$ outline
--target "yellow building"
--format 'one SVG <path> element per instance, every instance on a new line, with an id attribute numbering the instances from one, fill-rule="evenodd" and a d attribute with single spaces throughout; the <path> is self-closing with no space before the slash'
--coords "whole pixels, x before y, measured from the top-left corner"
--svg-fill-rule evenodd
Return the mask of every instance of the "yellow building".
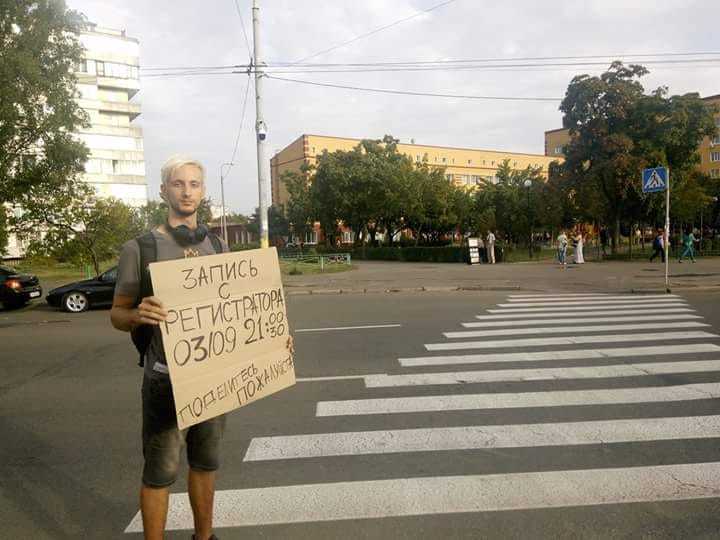
<path id="1" fill-rule="evenodd" d="M 398 151 L 408 156 L 415 162 L 427 161 L 430 165 L 444 168 L 448 179 L 457 185 L 474 186 L 480 184 L 482 180 L 493 181 L 496 177 L 497 168 L 505 159 L 509 160 L 512 168 L 522 170 L 529 166 L 541 166 L 543 174 L 547 178 L 549 164 L 557 158 L 534 154 L 411 144 L 398 144 Z M 288 199 L 288 193 L 280 178 L 285 171 L 299 171 L 303 164 L 312 165 L 316 163 L 317 158 L 324 151 L 333 152 L 337 150 L 350 151 L 360 143 L 360 139 L 313 135 L 302 135 L 274 156 L 271 161 L 272 199 L 274 205 L 285 205 Z"/>
<path id="2" fill-rule="evenodd" d="M 720 178 L 720 134 L 712 139 L 708 137 L 704 138 L 698 148 L 700 156 L 700 163 L 698 167 L 700 171 L 714 178 Z M 564 148 L 570 140 L 568 129 L 559 128 L 545 132 L 545 156 L 556 158 L 564 158 Z M 720 94 L 709 96 L 703 99 L 708 105 L 717 107 L 718 109 L 714 116 L 716 125 L 720 131 Z"/>

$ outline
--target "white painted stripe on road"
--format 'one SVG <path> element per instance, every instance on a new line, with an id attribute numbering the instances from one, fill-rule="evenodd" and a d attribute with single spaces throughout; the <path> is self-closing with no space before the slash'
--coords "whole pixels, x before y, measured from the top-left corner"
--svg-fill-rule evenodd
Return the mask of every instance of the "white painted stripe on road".
<path id="1" fill-rule="evenodd" d="M 702 316 L 687 314 L 670 314 L 666 315 L 650 315 L 626 317 L 589 317 L 538 319 L 529 320 L 525 319 L 519 320 L 476 322 L 462 323 L 462 327 L 471 328 L 511 327 L 528 326 L 550 324 L 576 324 L 580 323 L 623 322 L 654 321 L 702 319 Z"/>
<path id="2" fill-rule="evenodd" d="M 586 295 L 580 295 L 573 297 L 559 297 L 554 295 L 531 297 L 509 297 L 509 302 L 549 302 L 574 301 L 581 301 L 588 300 L 595 301 L 616 300 L 641 301 L 649 299 L 653 300 L 658 298 L 669 299 L 683 299 L 676 295 L 659 294 L 657 295 L 644 295 L 640 296 L 634 295 L 618 295 L 614 296 L 610 295 L 602 296 Z"/>
<path id="3" fill-rule="evenodd" d="M 367 375 L 348 375 L 346 376 L 328 376 L 314 377 L 300 378 L 296 378 L 296 382 L 309 382 L 330 381 L 343 380 L 364 379 Z"/>
<path id="4" fill-rule="evenodd" d="M 632 299 L 628 298 L 623 300 L 595 300 L 544 302 L 529 302 L 507 303 L 497 304 L 501 308 L 524 307 L 545 307 L 568 306 L 598 306 L 622 304 L 646 304 L 650 305 L 663 304 L 685 304 L 685 300 L 680 298 L 671 299 L 667 298 L 653 300 L 637 299 Z"/>
<path id="5" fill-rule="evenodd" d="M 513 369 L 435 373 L 419 373 L 395 375 L 381 374 L 369 375 L 364 378 L 367 388 L 433 385 L 452 385 L 493 382 L 534 381 L 576 379 L 628 377 L 720 371 L 720 359 L 699 361 L 646 363 L 554 368 Z"/>
<path id="6" fill-rule="evenodd" d="M 579 422 L 452 427 L 329 433 L 252 438 L 243 461 L 262 461 L 395 453 L 554 446 L 599 444 L 720 437 L 720 416 L 693 416 L 689 417 L 622 419 Z"/>
<path id="7" fill-rule="evenodd" d="M 720 496 L 720 462 L 656 466 L 500 474 L 409 478 L 315 484 L 217 491 L 215 495 L 214 524 L 217 528 L 391 517 L 533 509 L 714 498 Z M 167 530 L 193 530 L 193 520 L 187 492 L 170 495 Z M 142 521 L 139 511 L 126 529 L 126 533 L 142 533 Z"/>
<path id="8" fill-rule="evenodd" d="M 492 393 L 452 395 L 441 395 L 333 401 L 322 401 L 317 403 L 316 416 L 320 417 L 452 411 L 515 408 L 598 405 L 667 402 L 706 399 L 717 399 L 720 395 L 720 382 L 699 384 L 653 387 L 642 387 L 615 389 L 573 390 L 538 392 Z"/>
<path id="9" fill-rule="evenodd" d="M 314 332 L 332 331 L 349 330 L 373 329 L 384 328 L 394 328 L 401 327 L 401 324 L 386 324 L 382 325 L 373 325 L 355 326 L 335 327 L 317 328 L 297 329 L 293 330 L 293 333 Z"/>
<path id="10" fill-rule="evenodd" d="M 595 359 L 629 357 L 672 355 L 712 353 L 720 353 L 720 346 L 703 342 L 702 344 L 691 344 L 660 346 L 589 349 L 574 349 L 576 350 L 506 353 L 415 357 L 398 359 L 401 366 L 408 367 L 465 364 L 477 364 L 497 362 L 524 362 Z"/>
<path id="11" fill-rule="evenodd" d="M 646 333 L 642 334 L 619 334 L 591 336 L 571 336 L 544 338 L 534 338 L 478 341 L 425 344 L 426 349 L 430 351 L 449 350 L 478 349 L 522 347 L 599 343 L 622 342 L 640 342 L 683 339 L 718 339 L 720 336 L 702 331 L 689 331 L 683 332 Z"/>
<path id="12" fill-rule="evenodd" d="M 599 297 L 608 296 L 610 293 L 563 293 L 544 292 L 540 293 L 529 293 L 511 294 L 507 297 L 512 298 L 529 298 L 549 296 L 556 297 L 569 297 L 588 296 Z"/>
<path id="13" fill-rule="evenodd" d="M 584 305 L 580 307 L 573 306 L 555 307 L 520 308 L 506 309 L 491 309 L 485 310 L 489 313 L 494 314 L 509 313 L 507 314 L 518 313 L 544 313 L 561 312 L 588 311 L 625 309 L 634 308 L 632 309 L 658 310 L 664 308 L 672 308 L 677 309 L 688 308 L 687 304 L 679 303 L 665 303 L 661 304 L 622 304 L 611 306 L 592 306 Z"/>
<path id="14" fill-rule="evenodd" d="M 494 310 L 494 312 L 508 312 L 491 315 L 479 315 L 474 318 L 481 320 L 523 319 L 537 318 L 556 317 L 600 316 L 611 315 L 635 315 L 639 316 L 655 314 L 691 313 L 695 310 L 684 307 L 672 307 L 670 308 L 651 309 L 649 308 L 614 310 L 616 309 L 602 310 L 575 310 L 581 312 L 575 312 L 565 309 L 559 311 L 555 310 L 548 312 L 545 310 L 537 310 L 541 313 L 525 313 L 530 310 Z"/>
<path id="15" fill-rule="evenodd" d="M 522 328 L 499 329 L 489 330 L 478 330 L 447 332 L 443 334 L 445 338 L 456 339 L 477 338 L 513 335 L 587 333 L 641 330 L 651 330 L 708 327 L 709 324 L 694 321 L 682 322 L 671 322 L 657 321 L 658 322 L 630 324 L 606 325 L 573 326 L 557 327 Z"/>

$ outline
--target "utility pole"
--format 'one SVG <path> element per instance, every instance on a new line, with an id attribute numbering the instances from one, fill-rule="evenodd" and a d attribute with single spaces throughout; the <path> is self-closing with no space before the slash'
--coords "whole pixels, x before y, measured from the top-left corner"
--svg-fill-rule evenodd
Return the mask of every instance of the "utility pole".
<path id="1" fill-rule="evenodd" d="M 259 28 L 259 9 L 258 0 L 253 0 L 252 14 L 253 24 L 253 42 L 254 52 L 253 65 L 255 77 L 256 111 L 256 133 L 259 200 L 260 226 L 260 247 L 265 248 L 269 247 L 267 196 L 269 179 L 268 172 L 268 164 L 265 158 L 265 143 L 267 136 L 267 130 L 264 120 L 262 102 L 262 80 L 264 76 L 264 64 L 261 59 Z"/>
<path id="2" fill-rule="evenodd" d="M 670 252 L 669 248 L 670 234 L 670 170 L 668 166 L 667 171 L 666 203 L 666 211 L 664 233 L 665 238 L 664 239 L 665 259 L 665 286 L 667 294 L 671 292 L 669 278 L 669 262 Z"/>
<path id="3" fill-rule="evenodd" d="M 233 164 L 234 163 L 227 162 L 222 164 L 220 170 L 221 190 L 221 194 L 222 214 L 221 224 L 224 241 L 228 246 L 227 222 L 226 213 L 226 208 L 224 190 L 224 179 L 225 175 L 224 171 L 225 167 L 228 167 L 228 173 Z"/>

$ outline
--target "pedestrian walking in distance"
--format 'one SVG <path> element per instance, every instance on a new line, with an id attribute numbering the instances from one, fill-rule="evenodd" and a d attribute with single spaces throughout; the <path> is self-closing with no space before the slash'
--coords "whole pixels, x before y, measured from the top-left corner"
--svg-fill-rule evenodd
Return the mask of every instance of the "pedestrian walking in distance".
<path id="1" fill-rule="evenodd" d="M 651 263 L 659 254 L 663 263 L 665 262 L 664 237 L 663 230 L 659 230 L 654 238 L 652 246 L 653 248 L 653 252 L 649 259 Z"/>
<path id="2" fill-rule="evenodd" d="M 602 254 L 604 256 L 608 255 L 606 251 L 609 239 L 608 229 L 604 227 L 600 229 L 600 234 L 599 232 Z"/>
<path id="3" fill-rule="evenodd" d="M 694 255 L 694 244 L 696 240 L 693 234 L 692 230 L 688 230 L 688 231 L 683 237 L 683 246 L 684 248 L 679 258 L 678 262 L 682 264 L 682 259 L 688 256 L 694 264 L 696 261 Z"/>
<path id="4" fill-rule="evenodd" d="M 142 390 L 142 437 L 144 464 L 140 494 L 140 503 L 145 539 L 163 539 L 168 509 L 169 488 L 177 478 L 181 450 L 185 445 L 189 465 L 188 488 L 195 528 L 193 538 L 200 540 L 215 539 L 212 529 L 215 476 L 220 464 L 219 452 L 225 426 L 225 416 L 219 416 L 179 431 L 170 378 L 158 325 L 168 318 L 162 300 L 153 295 L 147 263 L 207 255 L 228 251 L 227 245 L 209 231 L 205 225 L 198 223 L 198 209 L 206 193 L 205 170 L 201 163 L 189 157 L 174 156 L 162 166 L 160 194 L 169 207 L 167 221 L 155 229 L 125 244 L 121 252 L 111 318 L 111 322 L 116 329 L 132 333 L 133 340 L 141 354 L 141 363 L 144 367 Z"/>
<path id="5" fill-rule="evenodd" d="M 568 243 L 568 238 L 564 231 L 562 231 L 557 238 L 558 247 L 557 250 L 558 261 L 560 265 L 564 268 L 566 267 L 566 262 Z"/>
<path id="6" fill-rule="evenodd" d="M 584 244 L 584 240 L 582 232 L 578 232 L 574 240 L 575 244 L 575 264 L 585 264 L 583 250 Z"/>
<path id="7" fill-rule="evenodd" d="M 495 252 L 494 247 L 496 239 L 495 235 L 493 233 L 491 229 L 486 236 L 486 249 L 488 262 L 491 264 L 495 264 L 496 260 L 495 259 Z"/>

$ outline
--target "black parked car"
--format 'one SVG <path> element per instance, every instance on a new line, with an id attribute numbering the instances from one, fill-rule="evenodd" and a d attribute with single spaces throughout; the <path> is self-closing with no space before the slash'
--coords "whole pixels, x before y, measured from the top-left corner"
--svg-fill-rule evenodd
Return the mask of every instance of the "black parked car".
<path id="1" fill-rule="evenodd" d="M 24 305 L 31 299 L 40 298 L 42 294 L 42 289 L 36 276 L 24 274 L 20 274 L 13 268 L 2 265 L 0 265 L 0 302 L 4 308 L 17 307 Z"/>
<path id="2" fill-rule="evenodd" d="M 80 313 L 90 308 L 103 305 L 108 306 L 112 304 L 117 275 L 117 267 L 114 267 L 94 278 L 71 283 L 51 290 L 46 297 L 47 302 L 52 306 L 59 307 L 69 312 Z"/>

